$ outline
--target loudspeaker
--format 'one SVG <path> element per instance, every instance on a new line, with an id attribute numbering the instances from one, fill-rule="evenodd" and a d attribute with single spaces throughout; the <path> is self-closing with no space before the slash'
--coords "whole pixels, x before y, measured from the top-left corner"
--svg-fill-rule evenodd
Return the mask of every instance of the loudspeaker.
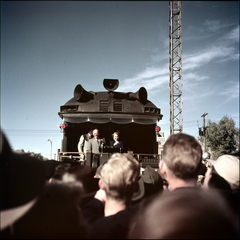
<path id="1" fill-rule="evenodd" d="M 130 99 L 136 99 L 140 101 L 141 103 L 145 104 L 147 101 L 147 90 L 143 87 L 141 87 L 137 92 L 133 93 L 132 92 L 128 93 L 129 100 Z"/>
<path id="2" fill-rule="evenodd" d="M 80 85 L 82 84 L 78 84 L 75 88 L 74 93 L 74 99 L 80 102 L 87 102 L 93 99 L 94 98 L 94 94 L 87 91 Z"/>
<path id="3" fill-rule="evenodd" d="M 119 85 L 119 80 L 117 79 L 104 79 L 103 82 L 103 84 L 105 88 L 106 89 L 110 91 L 113 91 L 117 89 Z"/>

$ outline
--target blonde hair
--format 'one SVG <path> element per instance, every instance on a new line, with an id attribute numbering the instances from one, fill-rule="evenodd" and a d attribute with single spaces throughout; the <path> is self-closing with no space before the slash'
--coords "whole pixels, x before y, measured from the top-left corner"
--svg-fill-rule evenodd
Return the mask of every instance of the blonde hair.
<path id="1" fill-rule="evenodd" d="M 112 135 L 113 138 L 115 133 L 116 134 L 119 136 L 119 132 L 114 132 Z"/>
<path id="2" fill-rule="evenodd" d="M 123 154 L 117 153 L 113 154 L 106 164 L 104 164 L 101 170 L 101 177 L 103 182 L 103 186 L 106 193 L 107 197 L 126 204 L 130 202 L 136 186 L 140 172 L 140 169 L 138 161 L 130 155 L 125 153 Z"/>

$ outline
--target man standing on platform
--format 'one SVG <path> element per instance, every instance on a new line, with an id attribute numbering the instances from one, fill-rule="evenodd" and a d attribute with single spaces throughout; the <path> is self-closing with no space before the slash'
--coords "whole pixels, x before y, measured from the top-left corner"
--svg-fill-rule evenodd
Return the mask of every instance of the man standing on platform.
<path id="1" fill-rule="evenodd" d="M 93 134 L 93 130 L 92 129 L 86 134 L 81 135 L 80 140 L 79 138 L 78 149 L 79 153 L 80 151 L 80 156 L 83 161 L 85 157 L 83 153 L 86 153 L 87 150 L 91 150 L 91 148 L 90 139 L 91 139 Z"/>
<path id="2" fill-rule="evenodd" d="M 100 153 L 99 149 L 100 145 L 99 133 L 98 129 L 94 129 L 93 132 L 93 137 L 94 138 L 90 139 L 90 149 L 92 152 L 93 153 Z"/>

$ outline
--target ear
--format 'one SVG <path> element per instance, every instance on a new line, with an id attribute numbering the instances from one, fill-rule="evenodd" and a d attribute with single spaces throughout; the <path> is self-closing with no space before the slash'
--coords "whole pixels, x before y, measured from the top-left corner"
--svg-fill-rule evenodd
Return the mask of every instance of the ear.
<path id="1" fill-rule="evenodd" d="M 163 174 L 166 178 L 167 174 L 167 166 L 165 162 L 164 161 L 160 161 L 159 164 L 159 169 L 162 175 Z"/>
<path id="2" fill-rule="evenodd" d="M 104 180 L 100 179 L 99 180 L 98 184 L 100 189 L 104 190 L 103 181 Z"/>

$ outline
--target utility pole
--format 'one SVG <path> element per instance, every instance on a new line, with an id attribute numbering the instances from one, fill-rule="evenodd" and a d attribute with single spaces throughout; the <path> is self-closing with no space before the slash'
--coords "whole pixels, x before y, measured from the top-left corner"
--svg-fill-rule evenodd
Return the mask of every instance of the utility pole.
<path id="1" fill-rule="evenodd" d="M 205 120 L 205 116 L 209 113 L 205 113 L 200 117 L 203 117 L 203 129 L 204 143 L 204 152 L 206 152 L 206 133 Z"/>
<path id="2" fill-rule="evenodd" d="M 174 134 L 175 131 L 182 132 L 183 130 L 182 106 L 182 49 L 181 36 L 182 38 L 181 29 L 181 1 L 169 1 L 169 50 L 170 64 L 169 68 L 170 72 L 170 134 Z"/>
<path id="3" fill-rule="evenodd" d="M 50 159 L 52 159 L 52 142 L 49 138 L 47 141 L 50 141 L 51 145 L 51 150 Z"/>

